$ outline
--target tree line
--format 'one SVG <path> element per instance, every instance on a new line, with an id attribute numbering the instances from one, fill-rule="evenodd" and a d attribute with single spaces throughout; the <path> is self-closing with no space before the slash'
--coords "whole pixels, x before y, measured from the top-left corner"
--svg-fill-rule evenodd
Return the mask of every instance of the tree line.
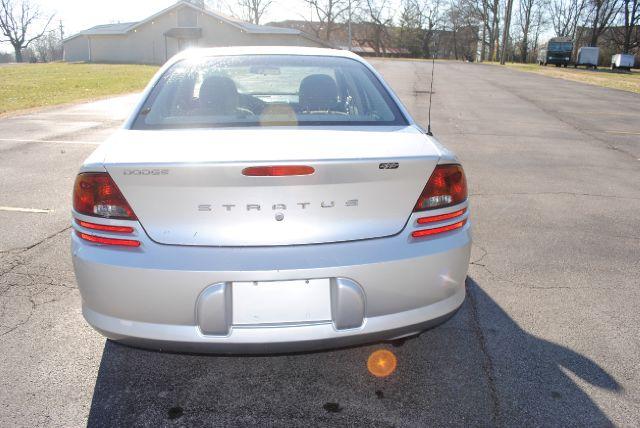
<path id="1" fill-rule="evenodd" d="M 438 49 L 438 43 L 446 39 L 452 47 L 454 57 L 464 58 L 468 52 L 463 51 L 475 43 L 481 60 L 497 61 L 512 60 L 526 62 L 535 61 L 535 53 L 542 41 L 541 37 L 548 34 L 567 37 L 589 46 L 597 46 L 604 34 L 612 51 L 624 53 L 636 53 L 640 48 L 640 0 L 401 0 L 400 6 L 387 0 L 299 0 L 311 9 L 312 19 L 306 19 L 317 37 L 330 42 L 336 42 L 336 35 L 348 21 L 367 27 L 367 37 L 377 53 L 384 53 L 380 46 L 386 43 L 405 49 L 413 57 L 431 57 Z M 277 0 L 237 0 L 239 9 L 243 11 L 240 17 L 258 24 L 265 11 L 277 4 Z"/>
<path id="2" fill-rule="evenodd" d="M 583 45 L 597 46 L 604 37 L 610 50 L 625 53 L 637 53 L 640 48 L 640 0 L 401 0 L 399 5 L 388 0 L 299 0 L 312 14 L 306 18 L 306 30 L 318 38 L 334 44 L 345 37 L 345 26 L 351 22 L 356 29 L 348 40 L 369 44 L 376 54 L 385 54 L 389 47 L 399 48 L 407 55 L 417 57 L 443 56 L 447 57 L 473 59 L 494 61 L 515 60 L 525 62 L 533 61 L 543 35 L 552 33 L 556 36 L 567 36 Z M 54 15 L 43 13 L 32 0 L 0 0 L 0 40 L 13 46 L 15 61 L 22 62 L 26 57 L 42 61 L 61 59 L 64 34 L 61 20 L 57 28 L 52 28 Z M 263 17 L 268 10 L 278 5 L 278 0 L 189 0 L 202 7 L 208 6 L 218 10 L 226 10 L 238 18 L 261 25 Z"/>

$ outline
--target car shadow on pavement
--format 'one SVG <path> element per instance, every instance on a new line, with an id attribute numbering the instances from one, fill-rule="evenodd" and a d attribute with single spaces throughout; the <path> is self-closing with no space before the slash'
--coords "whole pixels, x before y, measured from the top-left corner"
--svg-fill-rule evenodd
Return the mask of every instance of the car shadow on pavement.
<path id="1" fill-rule="evenodd" d="M 619 384 L 592 360 L 567 348 L 536 337 L 521 329 L 479 285 L 467 278 L 467 300 L 458 313 L 446 323 L 395 346 L 387 343 L 321 352 L 262 356 L 215 356 L 162 353 L 137 349 L 106 341 L 95 387 L 88 422 L 89 426 L 244 425 L 357 425 L 380 426 L 471 425 L 494 426 L 569 425 L 612 425 L 610 420 L 584 390 L 593 386 L 609 391 L 621 391 Z M 387 378 L 377 378 L 367 373 L 366 362 L 370 353 L 379 348 L 390 349 L 398 358 L 397 370 Z"/>

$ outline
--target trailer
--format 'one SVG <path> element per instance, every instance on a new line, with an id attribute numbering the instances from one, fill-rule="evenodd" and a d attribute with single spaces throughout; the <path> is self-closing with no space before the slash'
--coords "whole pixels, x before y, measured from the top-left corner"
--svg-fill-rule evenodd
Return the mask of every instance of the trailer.
<path id="1" fill-rule="evenodd" d="M 599 47 L 581 47 L 578 51 L 577 57 L 575 62 L 574 67 L 583 66 L 587 68 L 592 67 L 593 69 L 597 69 L 599 60 Z"/>
<path id="2" fill-rule="evenodd" d="M 622 69 L 629 71 L 631 71 L 631 68 L 634 67 L 635 60 L 635 56 L 630 54 L 617 54 L 612 56 L 611 63 L 611 70 Z"/>

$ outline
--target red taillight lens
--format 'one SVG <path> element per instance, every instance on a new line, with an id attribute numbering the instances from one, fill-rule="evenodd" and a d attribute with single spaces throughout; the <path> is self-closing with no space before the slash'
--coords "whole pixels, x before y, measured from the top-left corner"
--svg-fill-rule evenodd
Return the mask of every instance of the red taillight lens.
<path id="1" fill-rule="evenodd" d="M 415 238 L 429 236 L 450 231 L 462 228 L 466 224 L 466 219 L 461 221 L 448 225 L 440 227 L 428 229 L 422 229 L 413 231 L 411 235 Z"/>
<path id="2" fill-rule="evenodd" d="M 108 218 L 133 220 L 137 219 L 133 211 L 113 180 L 107 173 L 82 173 L 77 176 L 74 187 L 73 202 L 74 210 L 79 213 L 84 215 Z"/>
<path id="3" fill-rule="evenodd" d="M 76 231 L 77 236 L 87 241 L 99 244 L 117 246 L 138 247 L 141 245 L 139 241 L 126 239 L 110 238 L 93 235 L 88 234 L 78 231 Z"/>
<path id="4" fill-rule="evenodd" d="M 316 171 L 313 167 L 304 165 L 276 165 L 274 166 L 268 166 L 248 167 L 242 170 L 242 174 L 246 176 L 290 176 L 311 175 Z"/>
<path id="5" fill-rule="evenodd" d="M 87 222 L 79 220 L 76 220 L 76 223 L 81 226 L 89 229 L 108 232 L 119 233 L 133 233 L 134 229 L 132 227 L 124 226 L 116 226 L 99 224 Z"/>
<path id="6" fill-rule="evenodd" d="M 467 196 L 467 187 L 464 172 L 461 166 L 456 164 L 449 164 L 445 165 L 438 165 L 434 170 L 416 204 L 413 211 L 416 212 L 446 207 L 458 204 L 466 200 Z"/>
<path id="7" fill-rule="evenodd" d="M 462 215 L 466 212 L 466 208 L 449 213 L 433 216 L 418 218 L 417 221 L 418 224 L 427 224 L 451 219 Z"/>

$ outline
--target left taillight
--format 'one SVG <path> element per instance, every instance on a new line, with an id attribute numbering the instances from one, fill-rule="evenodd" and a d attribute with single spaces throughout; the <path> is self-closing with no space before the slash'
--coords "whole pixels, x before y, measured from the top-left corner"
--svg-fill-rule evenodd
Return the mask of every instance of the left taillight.
<path id="1" fill-rule="evenodd" d="M 113 180 L 108 173 L 82 173 L 77 176 L 74 186 L 73 197 L 73 209 L 80 214 L 97 218 L 123 220 L 137 220 L 136 215 Z M 140 241 L 109 236 L 93 235 L 77 229 L 76 235 L 83 240 L 96 244 L 114 246 L 139 247 Z M 124 226 L 87 222 L 76 218 L 76 224 L 85 229 L 106 234 L 134 234 L 134 227 Z"/>
<path id="2" fill-rule="evenodd" d="M 75 211 L 85 215 L 113 219 L 117 219 L 136 220 L 137 218 L 132 209 L 115 183 L 108 173 L 82 173 L 77 176 L 74 187 L 73 198 L 73 206 Z"/>

